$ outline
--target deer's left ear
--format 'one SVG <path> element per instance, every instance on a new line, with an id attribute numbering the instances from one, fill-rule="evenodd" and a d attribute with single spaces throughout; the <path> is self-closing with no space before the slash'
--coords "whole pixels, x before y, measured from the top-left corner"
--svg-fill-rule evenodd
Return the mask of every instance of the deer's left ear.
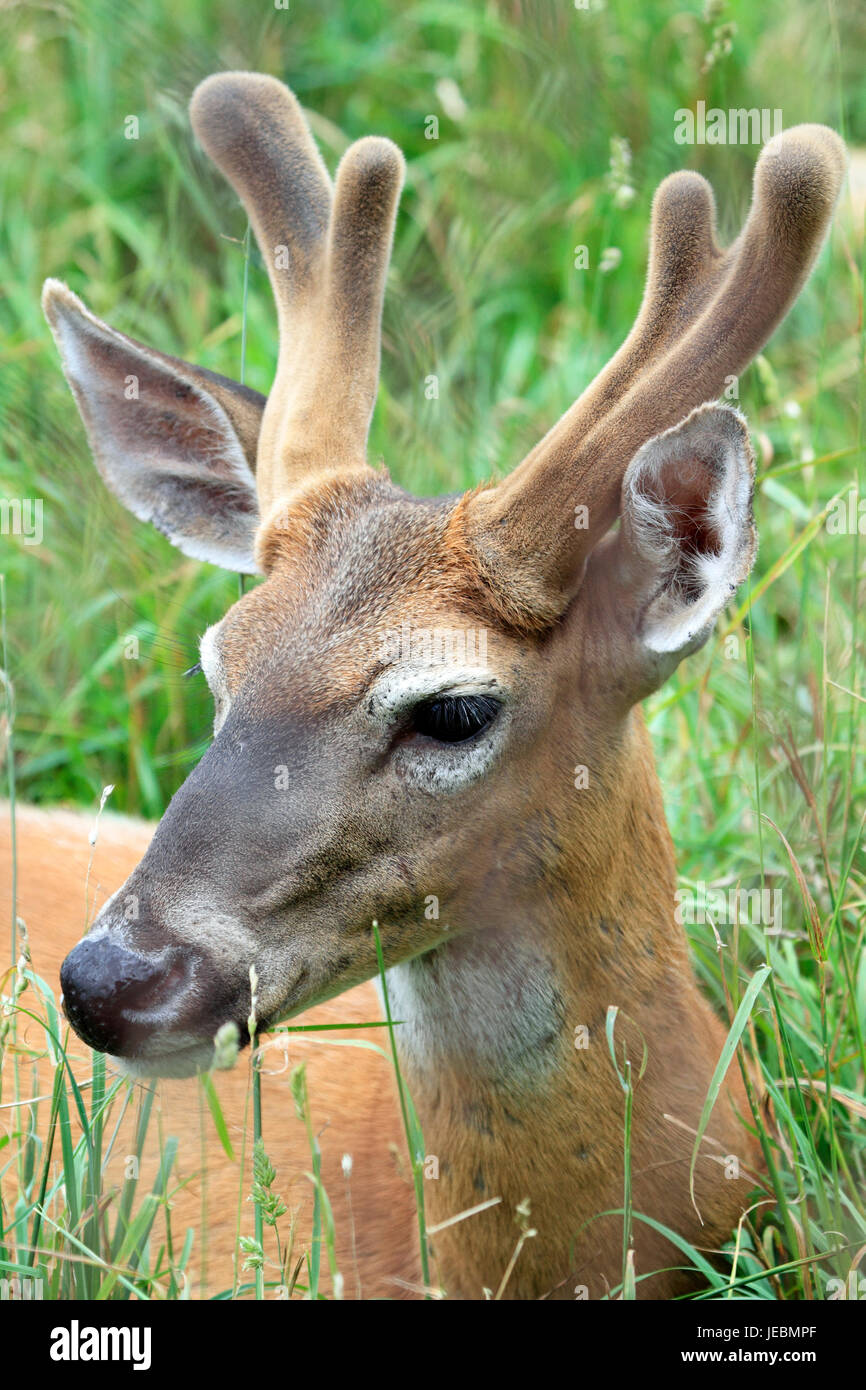
<path id="1" fill-rule="evenodd" d="M 152 524 L 186 554 L 244 574 L 258 571 L 253 551 L 259 515 L 255 478 L 256 450 L 265 397 L 229 379 L 148 348 L 100 321 L 61 281 L 48 280 L 43 290 L 43 308 L 59 349 L 64 371 L 80 410 L 97 467 L 107 485 L 131 512 Z"/>
<path id="2" fill-rule="evenodd" d="M 756 535 L 752 512 L 754 458 L 744 417 L 732 408 L 708 403 L 692 412 L 682 423 L 648 441 L 631 460 L 622 482 L 621 527 L 604 557 L 607 581 L 615 591 L 615 606 L 637 644 L 644 668 L 655 675 L 654 685 L 667 676 L 681 658 L 701 646 L 709 636 L 715 620 L 750 571 L 756 552 Z"/>

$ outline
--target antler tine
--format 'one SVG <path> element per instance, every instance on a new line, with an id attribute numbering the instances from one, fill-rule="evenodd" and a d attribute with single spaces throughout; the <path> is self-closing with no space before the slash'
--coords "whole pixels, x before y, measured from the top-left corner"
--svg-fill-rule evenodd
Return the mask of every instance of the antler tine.
<path id="1" fill-rule="evenodd" d="M 270 277 L 282 327 L 299 300 L 309 293 L 320 273 L 332 205 L 332 184 L 296 98 L 284 84 L 262 73 L 228 72 L 207 77 L 194 91 L 190 104 L 190 120 L 199 143 L 233 186 L 248 213 Z M 292 274 L 286 275 L 279 258 L 279 247 L 288 249 Z"/>
<path id="2" fill-rule="evenodd" d="M 390 141 L 372 137 L 356 142 L 343 157 L 334 189 L 295 96 L 278 80 L 253 73 L 225 73 L 207 79 L 195 90 L 190 107 L 193 126 L 200 143 L 232 184 L 246 208 L 268 269 L 278 310 L 280 357 L 263 418 L 258 447 L 257 482 L 262 517 L 308 474 L 323 469 L 365 466 L 366 436 L 377 390 L 382 297 L 404 164 L 400 153 Z"/>
<path id="3" fill-rule="evenodd" d="M 325 354 L 335 395 L 344 383 L 338 416 L 332 423 L 346 436 L 342 452 L 349 449 L 352 438 L 365 442 L 378 388 L 380 345 L 380 319 L 397 206 L 406 170 L 401 152 L 390 140 L 380 137 L 365 137 L 349 147 L 337 170 L 334 207 L 328 249 L 328 296 L 332 337 Z M 326 389 L 324 396 L 335 397 Z"/>
<path id="4" fill-rule="evenodd" d="M 827 229 L 847 163 L 842 141 L 826 127 L 806 125 L 793 128 L 767 143 L 755 168 L 752 208 L 740 237 L 724 252 L 716 244 L 713 196 L 707 181 L 695 173 L 672 174 L 660 186 L 654 199 L 649 269 L 642 306 L 632 332 L 608 366 L 506 480 L 474 498 L 470 527 L 478 534 L 491 580 L 497 565 L 494 551 L 509 548 L 509 532 L 520 535 L 520 549 L 546 571 L 556 593 L 545 600 L 551 608 L 579 582 L 581 562 L 617 516 L 623 473 L 635 451 L 653 435 L 678 423 L 696 406 L 720 394 L 727 376 L 739 373 L 758 352 L 788 310 L 807 277 Z M 571 529 L 578 504 L 588 507 L 589 526 L 575 534 L 579 553 L 565 545 L 551 515 Z"/>
<path id="5" fill-rule="evenodd" d="M 403 180 L 403 158 L 396 146 L 384 138 L 366 137 L 348 148 L 338 168 L 334 201 L 323 265 L 322 288 L 303 334 L 291 352 L 281 349 L 280 366 L 268 407 L 274 402 L 275 433 L 271 445 L 273 464 L 269 498 L 264 496 L 260 477 L 259 490 L 264 508 L 309 474 L 322 468 L 341 469 L 366 466 L 366 439 L 378 387 L 381 310 L 398 198 Z M 269 466 L 260 446 L 260 471 Z"/>
<path id="6" fill-rule="evenodd" d="M 716 242 L 715 206 L 711 185 L 699 174 L 685 171 L 669 175 L 657 188 L 653 203 L 650 232 L 650 252 L 646 283 L 639 314 L 626 341 L 562 420 L 557 429 L 580 419 L 582 428 L 595 424 L 627 390 L 638 374 L 670 346 L 718 288 L 730 264 Z"/>

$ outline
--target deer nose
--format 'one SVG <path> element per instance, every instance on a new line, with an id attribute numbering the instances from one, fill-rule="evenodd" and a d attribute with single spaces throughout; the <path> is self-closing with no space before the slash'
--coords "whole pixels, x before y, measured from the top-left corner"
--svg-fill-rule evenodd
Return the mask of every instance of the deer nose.
<path id="1" fill-rule="evenodd" d="M 144 958 L 103 936 L 94 938 L 85 937 L 66 958 L 61 968 L 60 977 L 65 1013 L 73 1029 L 84 1042 L 97 1051 L 123 1055 L 133 1048 L 145 1022 L 144 1015 L 156 1006 L 171 1003 L 186 979 L 182 953 L 176 948 L 166 948 L 158 956 Z"/>

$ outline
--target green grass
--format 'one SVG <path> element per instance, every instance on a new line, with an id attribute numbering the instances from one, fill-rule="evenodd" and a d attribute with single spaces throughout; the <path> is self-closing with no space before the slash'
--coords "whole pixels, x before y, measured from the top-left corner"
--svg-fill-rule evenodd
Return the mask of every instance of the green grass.
<path id="1" fill-rule="evenodd" d="M 719 20 L 737 23 L 732 52 L 702 72 L 714 29 L 698 5 L 612 3 L 586 14 L 564 3 L 369 0 L 365 5 L 293 2 L 289 12 L 209 0 L 131 0 L 122 7 L 76 0 L 63 8 L 10 7 L 0 12 L 4 64 L 0 177 L 0 496 L 44 498 L 45 542 L 37 547 L 3 536 L 8 674 L 15 687 L 15 784 L 22 800 L 95 804 L 109 782 L 115 808 L 157 817 L 206 742 L 209 714 L 204 688 L 181 682 L 202 630 L 237 596 L 237 579 L 185 559 L 123 511 L 100 484 L 38 305 L 42 278 L 59 275 L 120 330 L 237 378 L 245 326 L 245 381 L 267 391 L 276 354 L 273 315 L 264 269 L 252 251 L 245 298 L 244 213 L 191 140 L 184 105 L 197 79 L 222 66 L 261 68 L 286 78 L 301 98 L 332 166 L 350 140 L 373 131 L 393 137 L 409 162 L 384 321 L 383 378 L 370 447 L 402 485 L 421 494 L 465 487 L 515 464 L 621 342 L 640 302 L 649 204 L 658 179 L 683 164 L 706 172 L 716 188 L 722 236 L 734 234 L 746 210 L 755 149 L 675 146 L 673 111 L 693 104 L 782 108 L 786 127 L 804 119 L 829 122 L 855 146 L 866 144 L 865 16 L 856 3 L 730 3 Z M 688 1250 L 713 1292 L 796 1299 L 826 1296 L 828 1277 L 845 1278 L 866 1235 L 863 1097 L 866 1086 L 863 674 L 863 540 L 813 523 L 833 496 L 860 478 L 863 422 L 863 228 L 843 208 L 811 283 L 763 356 L 740 380 L 740 398 L 758 446 L 760 555 L 751 581 L 712 640 L 647 705 L 683 884 L 779 889 L 785 909 L 783 934 L 720 924 L 721 952 L 708 925 L 692 928 L 697 968 L 708 992 L 729 1019 L 761 963 L 773 966 L 742 1035 L 770 1090 L 773 1111 L 756 1114 L 770 1177 L 763 1204 L 739 1233 L 736 1258 L 725 1275 Z M 96 1239 L 79 1220 L 101 1171 L 104 1103 L 95 1079 L 79 1148 L 63 1152 L 66 1236 L 42 1227 L 50 1289 L 93 1293 L 106 1273 L 56 1254 Z M 126 1262 L 112 1290 L 181 1289 L 186 1235 L 179 1232 L 171 1257 L 148 1244 L 148 1213 L 163 1200 L 157 1191 L 117 1214 L 109 1254 Z M 0 1156 L 23 1180 L 25 1208 L 3 1215 L 7 1262 L 32 1231 L 47 1172 L 25 1138 Z M 629 141 L 634 201 L 620 208 L 607 178 L 614 138 Z M 587 244 L 592 268 L 610 246 L 623 258 L 607 275 L 573 268 L 575 245 Z M 53 1099 L 61 1132 L 63 1111 L 80 1099 L 60 1086 Z M 140 139 L 123 138 L 127 115 L 139 116 Z M 424 138 L 428 116 L 439 116 L 439 140 Z M 438 400 L 425 398 L 429 376 L 438 377 Z"/>

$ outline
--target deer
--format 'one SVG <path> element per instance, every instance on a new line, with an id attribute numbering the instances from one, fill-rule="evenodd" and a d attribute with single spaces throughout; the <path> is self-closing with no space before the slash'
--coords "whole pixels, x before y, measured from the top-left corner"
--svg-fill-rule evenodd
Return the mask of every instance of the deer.
<path id="1" fill-rule="evenodd" d="M 642 704 L 709 635 L 755 561 L 754 457 L 745 417 L 720 394 L 762 348 L 801 291 L 826 236 L 846 167 L 843 141 L 822 125 L 799 125 L 769 139 L 758 156 L 748 220 L 729 247 L 718 245 L 713 191 L 698 172 L 671 173 L 654 193 L 644 296 L 631 333 L 601 372 L 509 475 L 453 497 L 411 497 L 367 459 L 367 436 L 378 389 L 382 303 L 405 164 L 390 139 L 365 137 L 348 147 L 332 181 L 295 95 L 269 75 L 222 71 L 198 85 L 189 106 L 195 137 L 240 197 L 267 267 L 279 324 L 276 372 L 269 396 L 149 347 L 104 324 L 59 280 L 47 281 L 42 302 L 101 477 L 122 503 L 190 557 L 260 578 L 201 639 L 201 668 L 215 700 L 214 738 L 152 832 L 114 873 L 112 893 L 59 969 L 64 1011 L 77 1036 L 133 1079 L 189 1077 L 212 1065 L 215 1035 L 229 1021 L 248 1043 L 254 968 L 256 1044 L 282 1020 L 391 1018 L 400 1071 L 439 1175 L 423 1184 L 432 1282 L 448 1299 L 616 1297 L 623 1286 L 623 1088 L 605 1038 L 611 1015 L 634 1080 L 631 1167 L 637 1297 L 671 1299 L 692 1289 L 694 1275 L 662 1229 L 718 1252 L 744 1215 L 760 1164 L 743 1077 L 730 1066 L 693 1166 L 692 1145 L 728 1029 L 700 991 L 675 907 L 675 857 Z M 376 1183 L 354 1208 L 360 1291 L 422 1293 L 417 1222 L 406 1177 L 387 1147 L 401 1141 L 398 1091 L 355 1050 L 315 1044 L 346 1144 L 378 1152 Z M 429 636 L 472 630 L 486 639 L 463 651 Z M 286 1153 L 271 1139 L 275 1166 L 299 1163 L 296 1135 Z M 31 936 L 54 930 L 36 911 Z"/>

